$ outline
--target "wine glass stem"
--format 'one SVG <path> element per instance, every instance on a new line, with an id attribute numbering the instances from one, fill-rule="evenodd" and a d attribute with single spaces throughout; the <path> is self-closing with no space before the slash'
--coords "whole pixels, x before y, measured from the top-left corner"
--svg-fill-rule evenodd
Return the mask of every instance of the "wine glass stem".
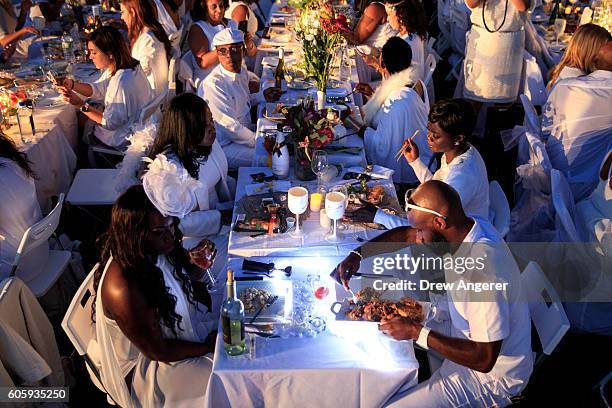
<path id="1" fill-rule="evenodd" d="M 317 191 L 320 191 L 321 189 L 321 175 L 319 171 L 317 174 Z"/>
<path id="2" fill-rule="evenodd" d="M 300 214 L 296 214 L 296 233 L 299 233 L 300 232 L 299 215 Z"/>
<path id="3" fill-rule="evenodd" d="M 338 220 L 334 219 L 333 232 L 333 237 L 336 238 L 337 236 L 337 221 Z"/>

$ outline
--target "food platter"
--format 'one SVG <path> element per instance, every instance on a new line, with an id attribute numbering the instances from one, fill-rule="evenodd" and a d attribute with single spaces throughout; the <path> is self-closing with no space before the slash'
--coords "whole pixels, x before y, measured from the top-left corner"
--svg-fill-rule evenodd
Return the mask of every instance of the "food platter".
<path id="1" fill-rule="evenodd" d="M 272 278 L 272 279 L 265 278 L 261 280 L 236 281 L 236 297 L 245 299 L 245 294 L 249 291 L 253 289 L 266 294 L 265 296 L 279 296 L 270 307 L 264 307 L 253 322 L 259 324 L 284 323 L 290 321 L 293 309 L 293 288 L 291 280 L 287 279 Z M 250 323 L 253 318 L 257 313 L 260 307 L 260 303 L 247 301 L 245 308 L 245 322 Z"/>

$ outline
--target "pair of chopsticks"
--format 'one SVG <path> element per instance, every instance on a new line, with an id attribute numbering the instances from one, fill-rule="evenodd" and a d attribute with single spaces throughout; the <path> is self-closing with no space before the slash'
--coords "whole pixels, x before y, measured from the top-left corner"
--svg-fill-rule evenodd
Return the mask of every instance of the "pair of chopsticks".
<path id="1" fill-rule="evenodd" d="M 397 152 L 395 156 L 396 162 L 402 157 L 405 150 L 405 142 Z M 418 134 L 419 130 L 417 129 L 409 140 L 412 140 Z"/>

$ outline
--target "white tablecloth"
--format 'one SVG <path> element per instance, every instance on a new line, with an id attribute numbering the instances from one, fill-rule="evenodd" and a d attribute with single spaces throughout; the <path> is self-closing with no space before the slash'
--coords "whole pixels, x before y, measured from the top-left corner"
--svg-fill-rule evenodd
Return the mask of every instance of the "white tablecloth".
<path id="1" fill-rule="evenodd" d="M 35 108 L 34 115 L 35 125 L 37 132 L 34 137 L 34 141 L 27 144 L 23 144 L 16 124 L 4 132 L 15 141 L 20 149 L 26 153 L 38 178 L 35 183 L 39 202 L 43 211 L 50 210 L 50 198 L 61 193 L 68 193 L 76 166 L 76 159 L 75 150 L 78 136 L 76 111 L 72 106 L 63 104 L 62 105 L 50 108 Z"/>
<path id="2" fill-rule="evenodd" d="M 347 230 L 343 231 L 344 241 L 337 243 L 331 243 L 325 240 L 325 236 L 328 231 L 320 226 L 318 211 L 304 220 L 303 215 L 299 216 L 303 222 L 302 227 L 305 234 L 300 238 L 294 238 L 287 234 L 277 234 L 273 236 L 263 235 L 256 237 L 250 237 L 255 234 L 251 232 L 239 232 L 231 231 L 229 241 L 228 253 L 232 255 L 249 257 L 250 256 L 264 256 L 272 254 L 276 256 L 335 256 L 345 254 L 362 243 L 379 235 L 383 231 L 352 225 L 347 225 Z M 239 169 L 236 192 L 236 204 L 246 194 L 244 186 L 252 182 L 250 175 L 256 173 L 263 172 L 267 175 L 271 175 L 271 169 L 259 167 L 244 167 Z M 395 195 L 395 189 L 392 182 L 389 180 L 384 183 L 387 193 Z M 316 186 L 316 182 L 303 182 L 293 181 L 292 185 L 303 185 L 312 189 Z M 329 183 L 328 187 L 345 182 L 338 178 Z M 234 211 L 234 217 L 236 217 L 237 209 L 235 206 Z M 290 180 L 296 180 L 290 175 Z"/>
<path id="3" fill-rule="evenodd" d="M 401 388 L 406 389 L 417 385 L 418 363 L 415 357 L 412 342 L 396 342 L 381 334 L 374 323 L 347 322 L 350 326 L 341 326 L 328 318 L 327 330 L 315 338 L 265 338 L 254 336 L 255 342 L 254 352 L 232 357 L 227 355 L 223 348 L 222 334 L 217 337 L 212 374 L 207 388 L 207 407 L 287 407 L 302 406 L 325 407 L 379 407 Z M 267 258 L 255 259 L 262 262 L 274 262 L 277 268 L 293 265 L 292 279 L 304 280 L 307 274 L 327 275 L 343 257 L 309 258 Z M 233 259 L 228 265 L 240 275 L 242 259 Z M 335 291 L 336 285 L 331 286 L 328 302 L 336 300 Z M 354 325 L 358 325 L 358 335 L 354 335 Z"/>

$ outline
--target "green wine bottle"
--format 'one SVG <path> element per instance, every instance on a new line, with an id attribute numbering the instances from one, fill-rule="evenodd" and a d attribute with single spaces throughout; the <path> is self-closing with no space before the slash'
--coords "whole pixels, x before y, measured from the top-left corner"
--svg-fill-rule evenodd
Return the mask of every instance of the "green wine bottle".
<path id="1" fill-rule="evenodd" d="M 548 25 L 553 25 L 557 18 L 559 14 L 560 2 L 562 0 L 555 0 L 555 3 L 548 22 L 550 24 Z"/>
<path id="2" fill-rule="evenodd" d="M 241 300 L 236 297 L 236 289 L 233 270 L 228 269 L 227 274 L 227 298 L 224 302 L 222 308 L 221 313 L 224 347 L 228 355 L 234 356 L 242 354 L 246 351 L 244 319 L 244 306 Z"/>

